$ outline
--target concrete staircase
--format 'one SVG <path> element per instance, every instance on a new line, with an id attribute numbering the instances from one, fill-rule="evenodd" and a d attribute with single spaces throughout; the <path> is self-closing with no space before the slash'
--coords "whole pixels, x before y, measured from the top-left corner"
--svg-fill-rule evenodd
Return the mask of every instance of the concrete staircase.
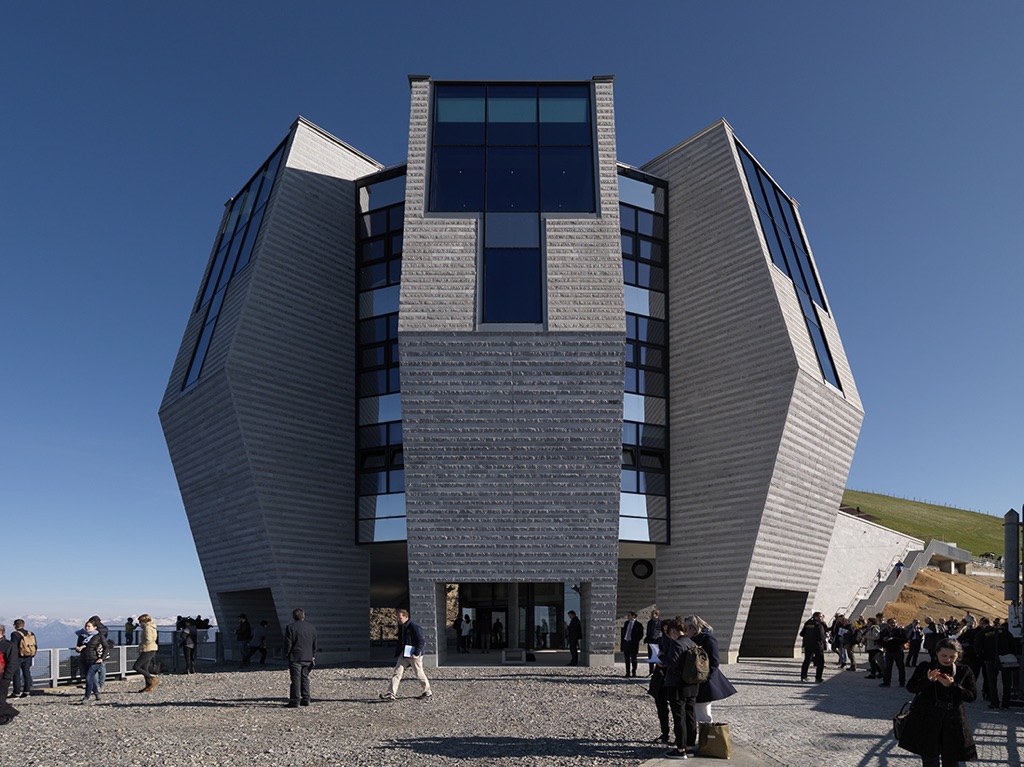
<path id="1" fill-rule="evenodd" d="M 898 574 L 893 569 L 886 578 L 879 581 L 867 597 L 859 601 L 849 614 L 852 619 L 861 615 L 872 616 L 883 610 L 886 605 L 897 598 L 904 586 L 912 583 L 918 572 L 930 564 L 936 564 L 941 571 L 969 574 L 971 569 L 972 554 L 968 551 L 957 547 L 955 543 L 947 543 L 933 539 L 925 549 L 909 552 L 904 562 L 905 568 Z"/>

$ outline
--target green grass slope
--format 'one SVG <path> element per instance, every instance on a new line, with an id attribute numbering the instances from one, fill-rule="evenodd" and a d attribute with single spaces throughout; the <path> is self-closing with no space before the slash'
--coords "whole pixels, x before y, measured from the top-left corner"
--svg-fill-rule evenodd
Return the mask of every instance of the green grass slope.
<path id="1" fill-rule="evenodd" d="M 998 557 L 1004 553 L 1003 518 L 965 510 L 900 499 L 888 496 L 851 490 L 845 490 L 842 504 L 858 508 L 878 519 L 881 525 L 928 542 L 933 539 L 956 543 L 959 547 L 969 550 L 976 556 L 986 552 L 994 552 Z"/>

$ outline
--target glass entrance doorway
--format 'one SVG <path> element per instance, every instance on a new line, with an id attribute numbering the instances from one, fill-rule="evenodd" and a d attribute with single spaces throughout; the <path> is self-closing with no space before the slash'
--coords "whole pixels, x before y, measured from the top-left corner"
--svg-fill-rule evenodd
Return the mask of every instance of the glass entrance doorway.
<path id="1" fill-rule="evenodd" d="M 471 651 L 486 653 L 509 648 L 532 650 L 566 650 L 565 631 L 568 610 L 581 614 L 579 584 L 554 582 L 550 583 L 479 583 L 459 584 L 459 616 L 472 616 L 473 630 L 466 645 Z"/>

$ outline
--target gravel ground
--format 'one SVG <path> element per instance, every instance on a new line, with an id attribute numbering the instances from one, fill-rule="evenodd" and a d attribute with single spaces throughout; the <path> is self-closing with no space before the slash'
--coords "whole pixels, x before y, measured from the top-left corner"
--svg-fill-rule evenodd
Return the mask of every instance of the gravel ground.
<path id="1" fill-rule="evenodd" d="M 644 741 L 658 733 L 652 702 L 645 694 L 647 680 L 612 676 L 609 669 L 566 668 L 428 668 L 434 696 L 425 702 L 415 698 L 422 690 L 416 679 L 404 679 L 396 702 L 378 700 L 390 676 L 390 668 L 317 668 L 311 675 L 313 704 L 307 708 L 285 709 L 288 683 L 287 670 L 218 671 L 187 676 L 164 675 L 153 693 L 137 694 L 141 680 L 109 681 L 99 703 L 75 705 L 84 691 L 69 686 L 14 701 L 22 715 L 0 730 L 0 753 L 19 764 L 72 767 L 88 764 L 151 765 L 337 765 L 354 766 L 461 765 L 598 765 L 633 767 L 663 752 Z"/>
<path id="2" fill-rule="evenodd" d="M 627 679 L 617 670 L 555 667 L 448 667 L 427 670 L 435 696 L 429 701 L 416 700 L 421 685 L 407 676 L 394 703 L 377 699 L 390 676 L 389 667 L 316 669 L 312 676 L 313 705 L 308 708 L 284 709 L 289 677 L 286 670 L 212 670 L 190 677 L 165 675 L 154 693 L 140 695 L 141 680 L 109 681 L 99 704 L 75 705 L 83 691 L 74 687 L 47 690 L 27 700 L 13 701 L 23 712 L 12 724 L 0 728 L 0 754 L 13 763 L 46 767 L 189 765 L 228 766 L 289 765 L 403 767 L 490 767 L 577 766 L 635 767 L 657 758 L 659 766 L 673 764 L 651 740 L 659 732 L 653 703 L 646 695 L 646 679 Z M 715 704 L 716 719 L 729 722 L 737 749 L 735 764 L 798 767 L 916 767 L 920 759 L 898 749 L 891 738 L 891 717 L 910 696 L 900 688 L 881 689 L 862 674 L 828 669 L 824 684 L 800 683 L 797 660 L 748 660 L 722 668 L 740 691 L 736 696 Z M 1019 765 L 1024 748 L 1024 709 L 991 712 L 982 701 L 967 706 L 983 765 Z"/>

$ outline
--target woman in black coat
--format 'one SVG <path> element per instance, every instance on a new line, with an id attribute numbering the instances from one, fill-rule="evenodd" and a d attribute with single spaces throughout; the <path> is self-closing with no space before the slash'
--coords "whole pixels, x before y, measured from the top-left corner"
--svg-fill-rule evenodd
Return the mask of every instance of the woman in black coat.
<path id="1" fill-rule="evenodd" d="M 963 649 L 955 639 L 940 639 L 935 648 L 936 659 L 919 664 L 905 687 L 908 691 L 916 694 L 899 743 L 900 747 L 921 756 L 923 767 L 939 767 L 940 759 L 942 767 L 957 767 L 959 762 L 977 759 L 977 752 L 963 704 L 974 701 L 977 696 L 975 676 L 966 663 L 958 663 Z"/>
<path id="2" fill-rule="evenodd" d="M 683 633 L 707 653 L 709 660 L 709 675 L 707 680 L 700 685 L 696 700 L 695 711 L 697 721 L 712 722 L 711 702 L 724 699 L 736 693 L 736 689 L 720 670 L 718 641 L 713 634 L 713 628 L 697 615 L 690 615 L 683 618 Z"/>

